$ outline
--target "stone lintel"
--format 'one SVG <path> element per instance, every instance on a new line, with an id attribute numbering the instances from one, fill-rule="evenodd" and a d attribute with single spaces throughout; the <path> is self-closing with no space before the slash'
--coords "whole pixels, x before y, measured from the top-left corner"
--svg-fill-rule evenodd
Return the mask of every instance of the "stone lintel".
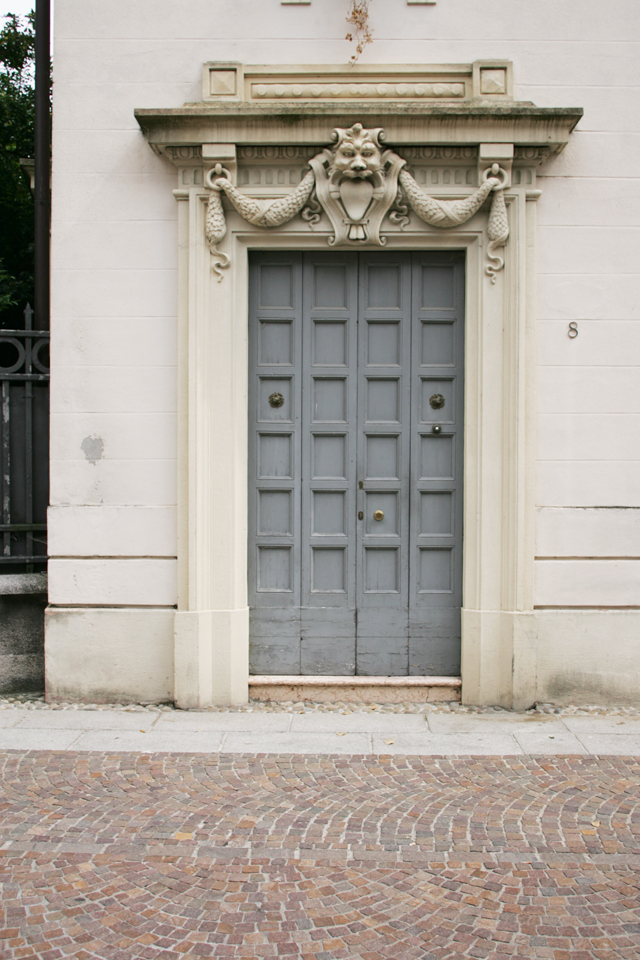
<path id="1" fill-rule="evenodd" d="M 137 109 L 134 115 L 153 149 L 160 153 L 170 146 L 177 147 L 207 143 L 319 145 L 326 146 L 334 127 L 350 127 L 356 120 L 369 127 L 384 127 L 387 141 L 393 148 L 405 145 L 506 143 L 518 146 L 545 146 L 552 153 L 561 151 L 568 141 L 570 134 L 583 115 L 582 108 L 541 108 L 529 103 L 504 102 L 487 104 L 459 103 L 400 103 L 388 101 L 355 101 L 348 104 L 324 103 L 250 103 L 228 101 L 190 105 L 167 109 Z"/>

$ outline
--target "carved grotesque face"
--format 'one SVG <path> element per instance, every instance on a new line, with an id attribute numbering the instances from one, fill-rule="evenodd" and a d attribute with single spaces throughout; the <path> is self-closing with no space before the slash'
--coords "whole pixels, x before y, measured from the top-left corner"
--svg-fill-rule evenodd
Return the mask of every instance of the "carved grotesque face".
<path id="1" fill-rule="evenodd" d="M 338 144 L 333 148 L 331 168 L 349 178 L 370 178 L 381 169 L 382 163 L 381 149 L 377 143 L 377 131 L 370 131 L 362 128 L 361 124 L 357 124 L 349 130 L 338 130 Z"/>

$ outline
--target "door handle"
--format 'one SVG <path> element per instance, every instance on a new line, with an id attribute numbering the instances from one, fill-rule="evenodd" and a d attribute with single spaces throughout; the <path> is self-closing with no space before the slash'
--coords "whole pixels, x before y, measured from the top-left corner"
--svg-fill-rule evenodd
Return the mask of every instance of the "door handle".
<path id="1" fill-rule="evenodd" d="M 384 512 L 379 509 L 374 511 L 373 516 L 374 520 L 378 521 L 382 521 L 384 517 Z"/>

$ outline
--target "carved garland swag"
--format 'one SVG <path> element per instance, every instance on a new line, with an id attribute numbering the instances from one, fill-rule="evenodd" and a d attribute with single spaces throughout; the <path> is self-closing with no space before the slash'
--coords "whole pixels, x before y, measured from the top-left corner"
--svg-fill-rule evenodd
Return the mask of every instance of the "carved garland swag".
<path id="1" fill-rule="evenodd" d="M 423 221 L 435 227 L 446 229 L 458 226 L 471 218 L 491 193 L 492 199 L 488 223 L 487 273 L 495 284 L 496 273 L 504 267 L 504 259 L 494 252 L 508 240 L 509 230 L 504 194 L 508 174 L 496 164 L 485 171 L 483 182 L 473 194 L 460 200 L 450 201 L 439 200 L 424 193 L 406 168 L 406 162 L 390 149 L 383 149 L 384 130 L 380 128 L 368 130 L 358 123 L 349 129 L 339 128 L 333 131 L 334 145 L 309 160 L 310 169 L 296 189 L 283 198 L 263 200 L 247 197 L 232 184 L 229 173 L 219 163 L 208 173 L 206 181 L 210 191 L 206 217 L 206 236 L 211 249 L 213 268 L 221 281 L 221 270 L 229 267 L 230 259 L 216 247 L 227 233 L 221 197 L 223 191 L 240 215 L 248 222 L 260 228 L 277 227 L 289 221 L 299 213 L 311 225 L 319 223 L 323 210 L 331 222 L 334 232 L 328 239 L 330 245 L 370 242 L 385 246 L 387 238 L 379 233 L 385 214 L 403 229 L 409 223 L 409 208 Z"/>

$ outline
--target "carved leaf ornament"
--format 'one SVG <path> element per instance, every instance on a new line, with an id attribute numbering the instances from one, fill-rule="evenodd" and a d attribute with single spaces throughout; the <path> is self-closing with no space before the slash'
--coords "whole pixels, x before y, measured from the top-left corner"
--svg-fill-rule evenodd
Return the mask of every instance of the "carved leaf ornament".
<path id="1" fill-rule="evenodd" d="M 212 266 L 219 278 L 230 263 L 229 257 L 217 248 L 227 232 L 221 197 L 223 191 L 243 219 L 261 229 L 281 226 L 299 214 L 312 226 L 320 221 L 322 210 L 329 217 L 334 233 L 327 239 L 330 245 L 371 243 L 384 246 L 388 239 L 379 232 L 385 215 L 403 229 L 407 225 L 409 208 L 423 221 L 434 227 L 448 229 L 457 227 L 470 219 L 491 193 L 492 199 L 487 231 L 489 240 L 487 254 L 490 264 L 485 268 L 493 283 L 505 260 L 495 252 L 508 241 L 509 229 L 504 193 L 507 180 L 507 173 L 495 163 L 484 172 L 482 185 L 470 196 L 454 201 L 440 200 L 425 194 L 406 168 L 406 162 L 393 151 L 383 147 L 385 136 L 383 128 L 365 129 L 359 122 L 348 128 L 337 128 L 332 135 L 333 145 L 309 160 L 310 170 L 295 189 L 284 197 L 275 199 L 257 199 L 246 196 L 233 185 L 229 172 L 218 164 L 207 174 L 206 183 L 210 190 L 206 216 L 206 235 L 212 254 Z"/>

